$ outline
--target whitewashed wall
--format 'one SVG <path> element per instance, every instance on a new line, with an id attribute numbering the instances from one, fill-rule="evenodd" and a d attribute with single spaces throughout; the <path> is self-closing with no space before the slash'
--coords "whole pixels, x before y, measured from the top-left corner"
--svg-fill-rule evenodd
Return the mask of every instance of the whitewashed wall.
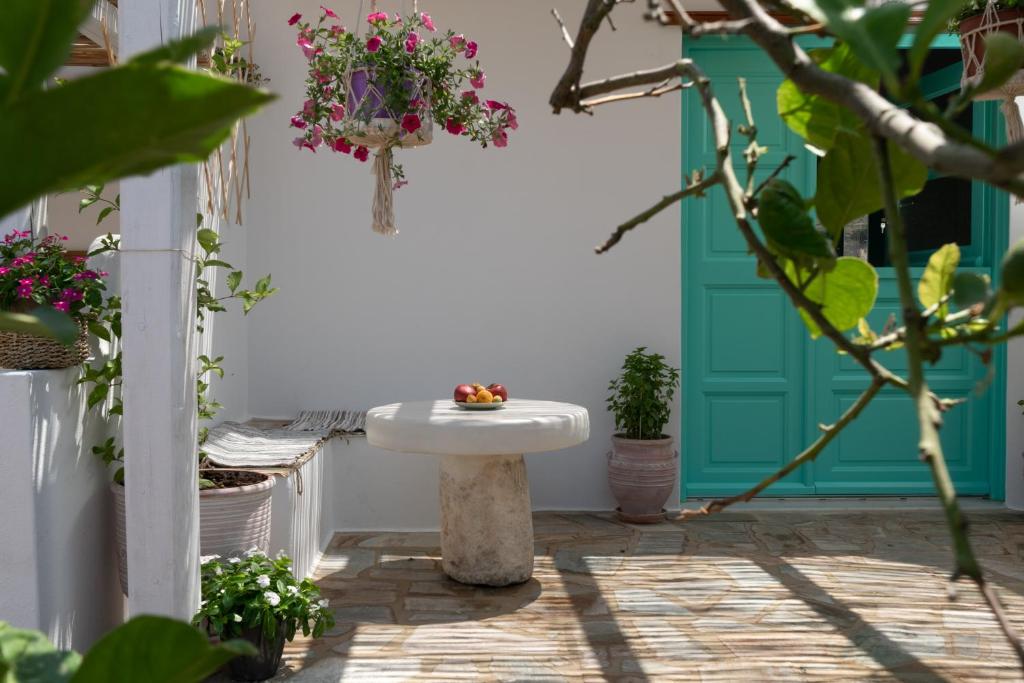
<path id="1" fill-rule="evenodd" d="M 480 44 L 480 58 L 489 78 L 483 94 L 515 104 L 522 124 L 506 149 L 482 149 L 439 131 L 433 146 L 401 154 L 411 185 L 396 193 L 400 237 L 390 241 L 370 232 L 371 167 L 325 151 L 300 153 L 292 145 L 288 117 L 302 106 L 304 60 L 285 21 L 296 10 L 314 16 L 318 0 L 288 3 L 256 3 L 257 61 L 282 99 L 250 121 L 254 198 L 247 207 L 247 270 L 255 275 L 270 271 L 282 292 L 248 317 L 249 413 L 259 416 L 289 416 L 306 407 L 366 408 L 395 401 L 443 397 L 462 381 L 504 382 L 515 396 L 573 401 L 591 409 L 592 441 L 565 453 L 535 455 L 528 459 L 534 504 L 539 508 L 607 508 L 614 506 L 606 485 L 605 456 L 613 424 L 604 407 L 607 383 L 633 346 L 648 345 L 678 364 L 680 345 L 680 251 L 678 210 L 669 210 L 634 233 L 610 254 L 598 257 L 591 251 L 617 224 L 679 186 L 680 97 L 609 106 L 593 116 L 552 115 L 547 100 L 568 56 L 547 2 L 472 2 L 465 0 L 422 3 L 441 28 L 451 24 Z M 594 78 L 679 57 L 679 33 L 643 21 L 640 4 L 617 11 L 618 32 L 601 31 L 587 75 Z M 371 451 L 353 485 L 382 491 L 376 506 L 409 511 L 407 525 L 418 526 L 417 511 L 436 498 L 436 463 Z M 557 3 L 570 25 L 577 25 L 584 1 Z M 349 27 L 356 24 L 357 1 L 333 3 Z M 399 3 L 381 2 L 381 9 L 393 11 Z"/>

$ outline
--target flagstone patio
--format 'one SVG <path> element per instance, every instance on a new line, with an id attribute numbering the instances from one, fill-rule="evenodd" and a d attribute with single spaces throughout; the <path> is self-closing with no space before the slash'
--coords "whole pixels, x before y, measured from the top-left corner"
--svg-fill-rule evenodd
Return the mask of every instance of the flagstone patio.
<path id="1" fill-rule="evenodd" d="M 287 647 L 281 678 L 297 681 L 496 680 L 535 681 L 798 680 L 1021 680 L 1015 657 L 973 587 L 963 583 L 951 601 L 946 581 L 950 564 L 946 531 L 939 512 L 734 512 L 687 522 L 676 520 L 649 527 L 627 526 L 602 513 L 536 513 L 536 572 L 531 582 L 505 589 L 476 588 L 449 581 L 441 571 L 436 533 L 337 534 L 315 575 L 337 616 L 337 627 L 322 641 L 298 639 Z M 974 544 L 1018 628 L 1024 628 L 1024 515 L 1004 511 L 972 512 Z"/>

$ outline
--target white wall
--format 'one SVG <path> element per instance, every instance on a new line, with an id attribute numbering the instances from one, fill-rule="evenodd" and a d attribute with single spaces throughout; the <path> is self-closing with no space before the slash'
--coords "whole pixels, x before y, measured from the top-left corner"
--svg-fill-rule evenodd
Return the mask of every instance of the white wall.
<path id="1" fill-rule="evenodd" d="M 1024 510 L 1024 418 L 1021 407 L 1016 404 L 1018 400 L 1024 399 L 1024 340 L 1017 338 L 1008 342 L 1007 357 L 1006 438 L 1006 470 L 1005 499 L 1007 507 L 1018 510 Z M 1010 227 L 1009 244 L 1012 245 L 1024 238 L 1024 205 L 1010 201 Z M 1022 317 L 1020 313 L 1015 313 L 1011 316 L 1010 325 L 1016 324 Z M 1018 98 L 1018 105 L 1024 107 L 1024 98 Z"/>
<path id="2" fill-rule="evenodd" d="M 388 402 L 445 397 L 461 381 L 504 382 L 515 396 L 570 401 L 588 407 L 592 422 L 591 442 L 569 451 L 528 457 L 534 504 L 539 508 L 611 508 L 605 458 L 613 425 L 603 406 L 607 384 L 630 349 L 645 344 L 678 365 L 680 345 L 680 254 L 678 209 L 669 210 L 636 231 L 606 256 L 591 253 L 616 225 L 679 186 L 680 97 L 607 106 L 594 116 L 552 115 L 546 101 L 569 55 L 546 3 L 444 1 L 428 6 L 440 28 L 449 23 L 481 44 L 480 58 L 488 74 L 485 95 L 512 102 L 522 123 L 507 149 L 482 149 L 438 131 L 433 146 L 400 154 L 411 184 L 396 194 L 400 237 L 390 241 L 370 232 L 371 167 L 323 150 L 314 155 L 294 149 L 287 118 L 302 105 L 305 62 L 285 21 L 295 10 L 314 16 L 320 3 L 304 0 L 296 4 L 260 3 L 253 6 L 259 28 L 256 59 L 281 99 L 250 121 L 254 196 L 247 208 L 247 272 L 272 274 L 281 292 L 248 317 L 249 413 L 260 416 L 289 416 L 307 407 L 367 408 Z M 593 49 L 589 78 L 662 63 L 680 56 L 678 32 L 643 21 L 641 4 L 617 11 L 618 32 L 602 31 Z M 418 525 L 417 513 L 436 501 L 437 471 L 434 461 L 370 451 L 358 469 L 359 485 L 382 492 L 375 503 Z M 577 25 L 584 2 L 558 3 L 570 27 Z M 333 3 L 347 25 L 355 26 L 356 1 Z M 382 2 L 381 9 L 394 10 L 399 4 Z M 668 431 L 677 432 L 678 410 Z"/>
<path id="3" fill-rule="evenodd" d="M 105 438 L 97 421 L 86 412 L 84 387 L 76 386 L 79 368 L 48 371 L 0 371 L 0 410 L 4 416 L 0 458 L 4 473 L 0 480 L 0 499 L 6 507 L 0 525 L 0 619 L 16 626 L 43 630 L 58 647 L 84 650 L 121 620 L 123 604 L 116 577 L 111 496 L 108 487 L 109 476 L 90 448 Z"/>

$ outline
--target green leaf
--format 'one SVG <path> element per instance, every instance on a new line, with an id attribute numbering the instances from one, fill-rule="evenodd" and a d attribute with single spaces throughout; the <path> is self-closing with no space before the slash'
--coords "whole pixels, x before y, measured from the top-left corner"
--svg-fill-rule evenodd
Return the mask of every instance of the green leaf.
<path id="1" fill-rule="evenodd" d="M 1024 46 L 1019 43 L 1016 37 L 1003 32 L 994 32 L 986 35 L 984 39 L 985 47 L 985 55 L 984 72 L 981 80 L 976 87 L 976 92 L 983 93 L 999 87 L 1024 66 Z"/>
<path id="2" fill-rule="evenodd" d="M 814 202 L 818 217 L 833 239 L 837 239 L 846 225 L 853 220 L 882 208 L 883 201 L 876 159 L 872 147 L 872 143 L 866 136 L 840 132 L 836 137 L 834 146 L 818 164 L 817 175 L 817 190 Z M 902 198 L 919 193 L 927 180 L 927 167 L 890 142 L 888 146 L 892 161 L 893 176 L 898 196 Z"/>
<path id="3" fill-rule="evenodd" d="M 958 309 L 965 309 L 988 300 L 991 295 L 989 277 L 980 274 L 967 272 L 960 272 L 953 277 L 952 286 L 953 291 L 951 299 Z"/>
<path id="4" fill-rule="evenodd" d="M 5 101 L 8 105 L 25 91 L 36 90 L 63 64 L 80 25 L 89 15 L 94 0 L 4 0 L 0 7 L 0 66 L 6 73 Z"/>
<path id="5" fill-rule="evenodd" d="M 943 246 L 931 255 L 918 285 L 918 297 L 923 307 L 929 307 L 938 304 L 952 289 L 953 278 L 960 260 L 960 250 L 957 244 L 951 243 Z M 939 313 L 940 318 L 944 317 L 945 311 L 945 305 Z"/>
<path id="6" fill-rule="evenodd" d="M 914 31 L 914 39 L 908 55 L 908 60 L 911 74 L 915 78 L 920 75 L 922 67 L 929 51 L 933 40 L 939 33 L 945 31 L 950 20 L 959 13 L 965 4 L 965 0 L 928 0 L 924 13 Z"/>
<path id="7" fill-rule="evenodd" d="M 87 404 L 90 409 L 102 402 L 107 398 L 110 386 L 109 384 L 102 383 L 96 385 L 90 392 L 87 399 Z"/>
<path id="8" fill-rule="evenodd" d="M 71 317 L 52 308 L 39 307 L 28 314 L 0 311 L 0 329 L 55 339 L 66 345 L 73 343 L 79 334 L 78 326 Z"/>
<path id="9" fill-rule="evenodd" d="M 114 207 L 107 206 L 103 208 L 99 213 L 96 221 L 96 225 L 99 225 L 113 210 L 114 212 Z"/>
<path id="10" fill-rule="evenodd" d="M 807 143 L 821 150 L 829 150 L 832 146 L 837 132 L 842 129 L 855 130 L 858 125 L 852 113 L 839 105 L 819 95 L 803 93 L 793 81 L 786 79 L 777 90 L 776 99 L 779 114 L 791 129 L 805 139 Z M 839 43 L 833 48 L 821 48 L 809 51 L 809 56 L 823 69 L 878 88 L 878 73 L 866 67 L 857 59 L 846 43 Z"/>
<path id="11" fill-rule="evenodd" d="M 4 683 L 62 683 L 68 681 L 79 665 L 81 657 L 73 651 L 58 651 L 40 631 L 16 628 L 0 621 L 0 680 Z"/>
<path id="12" fill-rule="evenodd" d="M 818 258 L 831 259 L 835 257 L 835 251 L 829 238 L 817 229 L 807 209 L 806 203 L 794 186 L 785 180 L 773 179 L 767 183 L 758 198 L 758 220 L 766 236 L 775 246 L 778 251 L 785 255 L 799 254 Z"/>
<path id="13" fill-rule="evenodd" d="M 96 321 L 90 321 L 88 324 L 89 331 L 95 336 L 107 342 L 111 341 L 110 333 L 107 327 Z"/>
<path id="14" fill-rule="evenodd" d="M 0 156 L 7 167 L 20 169 L 17 174 L 7 174 L 0 188 L 0 216 L 25 205 L 38 195 L 75 188 L 86 182 L 105 181 L 130 175 L 144 174 L 171 164 L 202 161 L 229 135 L 234 121 L 273 99 L 269 94 L 223 79 L 212 77 L 169 64 L 129 64 L 73 80 L 63 87 L 31 93 L 0 112 Z"/>
<path id="15" fill-rule="evenodd" d="M 193 55 L 204 49 L 211 47 L 221 30 L 219 26 L 211 26 L 199 30 L 187 37 L 161 46 L 147 52 L 141 53 L 132 58 L 129 62 L 140 64 L 155 64 L 161 62 L 183 63 Z"/>
<path id="16" fill-rule="evenodd" d="M 863 260 L 853 257 L 839 257 L 834 268 L 831 272 L 819 272 L 806 288 L 805 293 L 810 300 L 821 305 L 821 311 L 825 318 L 840 331 L 846 331 L 857 326 L 860 319 L 866 317 L 873 307 L 878 291 L 878 275 L 874 268 Z M 812 337 L 816 338 L 821 335 L 821 331 L 811 318 L 801 309 L 800 314 Z M 787 270 L 791 279 L 796 283 L 795 268 L 791 265 Z"/>
<path id="17" fill-rule="evenodd" d="M 203 681 L 236 655 L 256 655 L 256 650 L 251 644 L 241 641 L 230 641 L 213 647 L 201 632 L 189 625 L 169 618 L 153 616 L 140 616 L 132 619 L 100 640 L 84 658 L 71 683 L 187 683 Z"/>
<path id="18" fill-rule="evenodd" d="M 219 235 L 216 231 L 206 228 L 197 230 L 197 240 L 201 247 L 208 253 L 216 250 L 218 246 Z"/>
<path id="19" fill-rule="evenodd" d="M 910 5 L 899 2 L 891 2 L 865 9 L 861 3 L 854 3 L 847 0 L 818 0 L 816 3 L 831 32 L 849 44 L 852 50 L 865 65 L 881 73 L 888 80 L 894 80 L 900 65 L 897 44 L 905 30 L 911 11 Z"/>

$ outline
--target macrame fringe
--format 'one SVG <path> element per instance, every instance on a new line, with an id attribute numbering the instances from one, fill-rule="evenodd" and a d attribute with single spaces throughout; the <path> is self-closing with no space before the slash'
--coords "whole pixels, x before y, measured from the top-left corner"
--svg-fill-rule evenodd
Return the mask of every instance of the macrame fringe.
<path id="1" fill-rule="evenodd" d="M 390 146 L 384 146 L 375 156 L 373 171 L 376 181 L 376 185 L 372 207 L 373 231 L 386 236 L 393 237 L 397 235 L 398 231 L 395 223 L 393 197 L 393 187 L 391 171 L 392 155 L 392 150 Z"/>

